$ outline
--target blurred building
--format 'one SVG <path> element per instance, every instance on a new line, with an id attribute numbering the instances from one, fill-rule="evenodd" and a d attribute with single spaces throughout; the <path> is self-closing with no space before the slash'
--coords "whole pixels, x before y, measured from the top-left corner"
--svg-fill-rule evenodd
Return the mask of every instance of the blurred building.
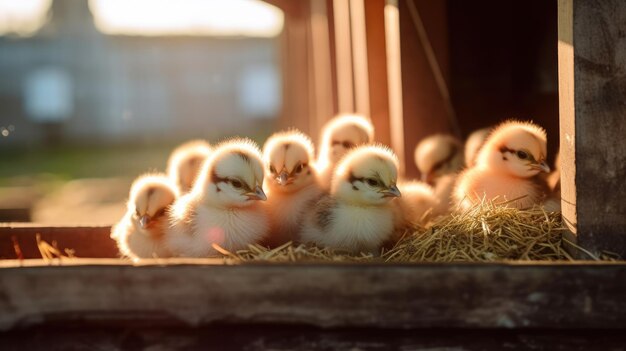
<path id="1" fill-rule="evenodd" d="M 36 144 L 54 136 L 65 141 L 118 142 L 160 140 L 175 140 L 194 137 L 215 137 L 235 133 L 254 134 L 262 127 L 268 127 L 280 112 L 282 92 L 279 63 L 279 43 L 276 37 L 148 36 L 106 35 L 97 29 L 87 1 L 55 0 L 49 8 L 46 23 L 33 36 L 0 35 L 0 139 L 0 145 Z"/>

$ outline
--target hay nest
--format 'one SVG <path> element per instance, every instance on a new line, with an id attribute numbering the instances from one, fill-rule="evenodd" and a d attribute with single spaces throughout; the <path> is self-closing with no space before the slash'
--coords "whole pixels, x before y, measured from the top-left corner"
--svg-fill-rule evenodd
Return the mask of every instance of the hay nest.
<path id="1" fill-rule="evenodd" d="M 429 228 L 415 231 L 403 237 L 393 248 L 382 255 L 385 261 L 402 262 L 460 262 L 464 261 L 479 262 L 510 260 L 539 260 L 543 261 L 572 260 L 571 256 L 564 249 L 563 235 L 564 229 L 560 212 L 547 212 L 539 207 L 527 210 L 520 210 L 485 202 L 465 212 L 456 213 L 437 219 Z"/>
<path id="2" fill-rule="evenodd" d="M 356 255 L 303 244 L 295 245 L 290 242 L 273 249 L 253 244 L 246 250 L 242 250 L 232 253 L 219 248 L 227 259 L 243 262 L 257 261 L 274 262 L 344 261 L 373 262 L 488 262 L 516 260 L 536 260 L 541 261 L 574 260 L 565 249 L 566 243 L 586 253 L 592 259 L 612 259 L 611 255 L 601 257 L 597 257 L 567 241 L 562 235 L 565 229 L 559 212 L 547 212 L 539 207 L 527 210 L 520 210 L 488 202 L 484 203 L 469 210 L 438 218 L 425 228 L 416 228 L 406 231 L 395 245 L 389 249 L 383 249 L 378 256 L 363 253 Z"/>

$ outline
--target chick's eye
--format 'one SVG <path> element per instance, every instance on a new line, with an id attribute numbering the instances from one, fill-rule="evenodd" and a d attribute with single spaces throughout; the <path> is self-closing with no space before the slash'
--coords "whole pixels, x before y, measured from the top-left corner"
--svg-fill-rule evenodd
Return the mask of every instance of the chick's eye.
<path id="1" fill-rule="evenodd" d="M 516 153 L 518 158 L 523 160 L 528 159 L 528 155 L 529 156 L 526 152 L 522 151 L 517 151 L 517 153 Z"/>
<path id="2" fill-rule="evenodd" d="M 356 145 L 353 143 L 349 141 L 344 141 L 342 144 L 344 148 L 349 149 L 354 148 Z"/>
<path id="3" fill-rule="evenodd" d="M 369 185 L 373 187 L 374 187 L 379 185 L 379 182 L 377 180 L 370 178 L 366 180 L 368 185 Z"/>
<path id="4" fill-rule="evenodd" d="M 239 189 L 243 186 L 242 182 L 241 182 L 238 180 L 231 180 L 230 183 L 234 188 Z"/>
<path id="5" fill-rule="evenodd" d="M 276 173 L 276 168 L 275 170 L 274 166 L 270 165 L 269 168 L 270 172 L 272 173 Z"/>
<path id="6" fill-rule="evenodd" d="M 299 164 L 295 169 L 296 173 L 301 173 L 304 168 L 304 165 L 303 164 Z"/>

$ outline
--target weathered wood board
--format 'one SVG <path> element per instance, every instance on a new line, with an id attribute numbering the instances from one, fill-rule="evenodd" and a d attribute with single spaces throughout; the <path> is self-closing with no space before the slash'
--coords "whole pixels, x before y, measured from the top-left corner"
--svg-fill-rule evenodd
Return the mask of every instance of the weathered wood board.
<path id="1" fill-rule="evenodd" d="M 222 260 L 194 259 L 149 261 L 137 267 L 121 260 L 83 260 L 77 259 L 48 265 L 40 260 L 0 260 L 0 330 L 37 324 L 79 322 L 83 325 L 93 324 L 114 326 L 135 325 L 147 322 L 153 324 L 199 326 L 215 323 L 301 324 L 322 327 L 442 328 L 626 328 L 626 264 L 524 264 L 258 264 L 224 265 Z"/>
<path id="2" fill-rule="evenodd" d="M 586 0 L 559 0 L 559 73 L 561 172 L 562 206 L 565 221 L 581 246 L 592 252 L 607 250 L 626 256 L 626 143 L 624 137 L 626 133 L 626 2 L 621 0 L 590 1 Z"/>

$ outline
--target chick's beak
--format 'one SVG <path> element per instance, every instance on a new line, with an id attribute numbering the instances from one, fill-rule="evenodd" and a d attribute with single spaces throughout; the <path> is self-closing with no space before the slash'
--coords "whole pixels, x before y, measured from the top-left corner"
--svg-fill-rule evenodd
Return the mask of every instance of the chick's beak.
<path id="1" fill-rule="evenodd" d="M 148 214 L 144 214 L 144 215 L 140 217 L 139 222 L 140 225 L 142 229 L 146 229 L 151 220 L 151 218 Z"/>
<path id="2" fill-rule="evenodd" d="M 289 174 L 284 170 L 276 177 L 276 180 L 280 186 L 281 184 L 282 186 L 287 185 L 289 178 Z"/>
<path id="3" fill-rule="evenodd" d="M 267 200 L 267 196 L 266 195 L 260 186 L 256 186 L 256 187 L 253 192 L 246 194 L 250 200 L 256 200 L 265 201 Z"/>
<path id="4" fill-rule="evenodd" d="M 551 170 L 549 166 L 546 162 L 545 160 L 534 165 L 534 168 L 546 173 L 550 173 Z"/>
<path id="5" fill-rule="evenodd" d="M 387 190 L 383 191 L 384 197 L 401 197 L 401 194 L 399 190 L 396 185 L 390 186 Z"/>

